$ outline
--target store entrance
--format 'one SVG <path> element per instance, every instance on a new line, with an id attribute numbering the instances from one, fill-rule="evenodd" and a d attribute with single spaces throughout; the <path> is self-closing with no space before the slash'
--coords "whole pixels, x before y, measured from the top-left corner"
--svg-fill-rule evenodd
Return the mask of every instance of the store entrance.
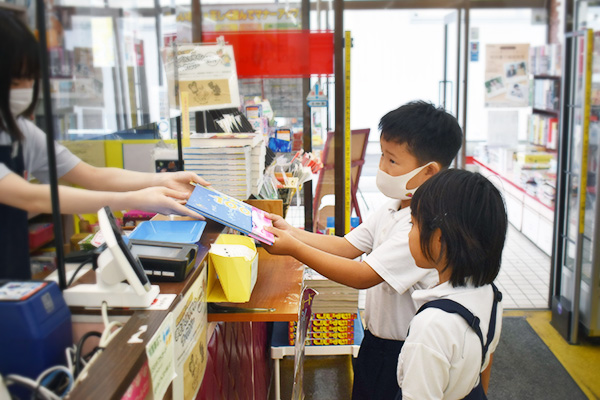
<path id="1" fill-rule="evenodd" d="M 465 12 L 445 9 L 409 10 L 386 9 L 382 10 L 345 10 L 345 30 L 351 31 L 353 39 L 352 58 L 351 129 L 370 127 L 372 132 L 360 181 L 358 197 L 363 218 L 381 207 L 388 200 L 378 192 L 375 180 L 380 154 L 378 122 L 383 114 L 409 101 L 420 99 L 443 107 L 457 117 L 466 132 L 465 156 L 470 156 L 481 146 L 485 146 L 488 136 L 488 112 L 498 110 L 485 107 L 484 79 L 485 75 L 485 48 L 487 44 L 510 43 L 529 43 L 531 47 L 545 44 L 545 27 L 532 23 L 531 10 L 470 10 L 468 29 Z M 512 226 L 509 230 L 503 264 L 502 290 L 506 294 L 506 308 L 548 308 L 550 257 Z M 521 116 L 531 112 L 529 106 L 513 110 Z M 526 127 L 518 132 L 520 140 L 527 141 Z M 469 42 L 465 43 L 465 29 L 469 30 Z M 464 99 L 465 81 L 468 98 Z M 512 26 L 507 32 L 506 26 Z"/>

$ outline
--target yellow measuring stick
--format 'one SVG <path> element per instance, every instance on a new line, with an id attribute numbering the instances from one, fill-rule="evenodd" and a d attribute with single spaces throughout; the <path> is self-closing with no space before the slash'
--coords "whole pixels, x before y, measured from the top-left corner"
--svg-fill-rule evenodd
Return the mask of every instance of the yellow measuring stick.
<path id="1" fill-rule="evenodd" d="M 585 70 L 585 93 L 583 117 L 582 149 L 581 172 L 579 190 L 580 190 L 579 231 L 580 235 L 584 233 L 585 225 L 585 212 L 586 202 L 588 155 L 589 137 L 589 121 L 591 110 L 591 90 L 592 68 L 592 62 L 593 44 L 594 38 L 592 29 L 588 29 L 586 33 L 586 44 L 585 59 L 586 63 Z"/>
<path id="2" fill-rule="evenodd" d="M 346 30 L 345 35 L 345 158 L 345 180 L 344 184 L 345 202 L 344 206 L 345 224 L 345 233 L 349 232 L 351 227 L 350 223 L 351 219 L 351 135 L 350 114 L 351 107 L 350 100 L 350 90 L 351 76 L 350 72 L 351 68 L 351 32 Z"/>
<path id="3" fill-rule="evenodd" d="M 181 91 L 180 96 L 181 94 L 181 109 L 182 143 L 182 147 L 190 147 L 191 142 L 190 141 L 190 129 L 189 106 L 189 94 L 185 91 Z"/>

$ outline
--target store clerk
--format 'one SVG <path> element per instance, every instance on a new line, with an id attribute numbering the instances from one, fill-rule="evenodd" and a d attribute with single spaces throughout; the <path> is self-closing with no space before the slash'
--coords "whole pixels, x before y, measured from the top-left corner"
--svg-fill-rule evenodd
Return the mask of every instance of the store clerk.
<path id="1" fill-rule="evenodd" d="M 0 279 L 30 279 L 28 235 L 28 213 L 49 213 L 52 209 L 49 181 L 49 171 L 45 133 L 24 117 L 32 114 L 37 100 L 40 74 L 39 50 L 37 41 L 27 26 L 9 13 L 0 12 L 0 103 Z M 192 172 L 163 173 L 159 174 L 137 172 L 113 168 L 96 168 L 82 161 L 63 146 L 55 142 L 57 173 L 64 181 L 86 188 L 82 189 L 60 185 L 59 190 L 60 211 L 65 214 L 92 213 L 105 206 L 118 210 L 127 209 L 140 209 L 151 212 L 201 217 L 183 205 L 191 192 L 190 180 L 205 185 L 207 182 Z M 44 184 L 29 183 L 29 177 L 35 177 Z"/>

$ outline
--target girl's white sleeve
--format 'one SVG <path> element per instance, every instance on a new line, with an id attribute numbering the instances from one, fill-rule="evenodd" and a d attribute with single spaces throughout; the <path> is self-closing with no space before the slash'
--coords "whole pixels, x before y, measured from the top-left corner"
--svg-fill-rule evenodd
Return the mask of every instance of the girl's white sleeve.
<path id="1" fill-rule="evenodd" d="M 403 399 L 425 400 L 430 399 L 441 399 L 449 382 L 451 365 L 445 350 L 448 346 L 446 335 L 442 334 L 444 330 L 437 326 L 437 319 L 425 310 L 422 314 L 415 316 L 411 322 L 409 334 L 402 348 L 399 358 L 397 373 L 398 383 L 402 390 Z"/>

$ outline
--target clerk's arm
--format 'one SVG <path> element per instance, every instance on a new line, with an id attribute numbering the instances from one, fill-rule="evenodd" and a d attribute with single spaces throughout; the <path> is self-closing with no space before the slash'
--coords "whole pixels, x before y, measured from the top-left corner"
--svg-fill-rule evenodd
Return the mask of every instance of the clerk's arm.
<path id="1" fill-rule="evenodd" d="M 275 234 L 275 243 L 271 246 L 264 246 L 266 250 L 272 254 L 282 254 L 289 255 L 295 258 L 329 279 L 353 288 L 360 289 L 367 289 L 384 281 L 366 262 L 358 261 L 330 253 L 311 246 L 299 240 L 291 235 L 290 232 L 274 228 L 265 228 Z M 329 235 L 319 235 L 326 239 Z M 344 238 L 337 238 L 347 242 L 351 246 Z"/>
<path id="2" fill-rule="evenodd" d="M 155 186 L 162 186 L 182 192 L 191 192 L 194 187 L 188 183 L 191 181 L 204 185 L 209 184 L 195 173 L 188 171 L 157 173 L 147 173 L 115 168 L 102 168 L 96 167 L 81 161 L 61 178 L 67 182 L 78 185 L 84 188 L 92 190 L 111 191 L 119 192 L 137 190 Z"/>
<path id="3" fill-rule="evenodd" d="M 198 214 L 183 205 L 188 197 L 187 193 L 163 187 L 152 187 L 139 190 L 122 192 L 92 191 L 59 185 L 59 192 L 60 211 L 65 214 L 80 213 L 94 213 L 104 206 L 109 206 L 114 209 L 121 209 L 136 208 L 151 212 L 185 215 L 197 218 L 201 218 Z M 10 173 L 0 179 L 0 203 L 34 213 L 48 213 L 52 211 L 50 185 L 30 183 L 15 173 Z"/>

